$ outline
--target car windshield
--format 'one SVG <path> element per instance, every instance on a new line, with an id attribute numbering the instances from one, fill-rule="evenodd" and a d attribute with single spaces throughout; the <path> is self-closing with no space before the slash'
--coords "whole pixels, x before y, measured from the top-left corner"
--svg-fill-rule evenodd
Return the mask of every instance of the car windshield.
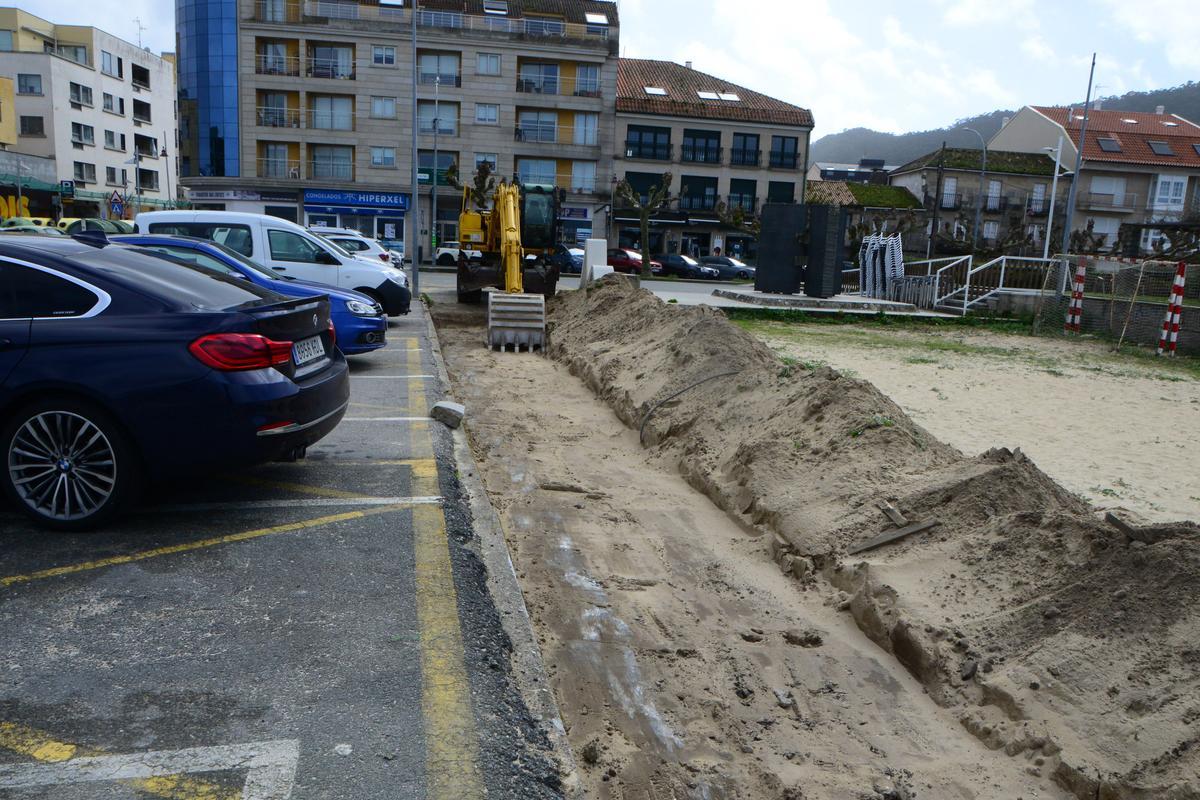
<path id="1" fill-rule="evenodd" d="M 324 243 L 330 245 L 334 250 L 336 252 L 347 257 L 354 257 L 351 253 L 331 239 L 321 234 L 313 234 Z"/>
<path id="2" fill-rule="evenodd" d="M 729 265 L 737 267 L 744 267 L 748 265 L 736 258 L 730 257 L 726 257 Z"/>
<path id="3" fill-rule="evenodd" d="M 624 252 L 627 257 L 632 260 L 638 261 L 642 260 L 641 254 L 635 251 L 626 250 Z"/>
<path id="4" fill-rule="evenodd" d="M 681 255 L 680 257 L 682 261 L 686 264 L 690 266 L 697 266 L 698 262 L 690 257 L 685 255 Z"/>

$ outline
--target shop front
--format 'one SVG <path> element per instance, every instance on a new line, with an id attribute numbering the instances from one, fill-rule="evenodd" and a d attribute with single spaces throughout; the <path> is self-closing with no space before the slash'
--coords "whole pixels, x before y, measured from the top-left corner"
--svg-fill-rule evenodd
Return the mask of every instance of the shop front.
<path id="1" fill-rule="evenodd" d="M 266 214 L 299 223 L 299 194 L 295 191 L 276 191 L 234 190 L 189 190 L 187 195 L 195 210 L 211 210 Z"/>
<path id="2" fill-rule="evenodd" d="M 404 238 L 404 218 L 410 207 L 410 198 L 408 193 L 351 191 L 317 189 L 303 191 L 304 224 L 309 227 L 333 227 L 352 228 L 371 238 L 387 239 L 396 243 L 402 242 Z"/>
<path id="3" fill-rule="evenodd" d="M 561 241 L 569 246 L 577 245 L 582 247 L 586 240 L 592 237 L 593 223 L 591 209 L 585 206 L 564 206 L 560 207 L 560 219 Z"/>

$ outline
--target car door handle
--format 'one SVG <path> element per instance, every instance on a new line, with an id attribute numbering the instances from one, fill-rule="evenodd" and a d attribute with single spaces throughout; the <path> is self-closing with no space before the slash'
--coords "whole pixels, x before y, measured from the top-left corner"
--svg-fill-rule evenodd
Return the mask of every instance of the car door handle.
<path id="1" fill-rule="evenodd" d="M 286 268 L 282 267 L 274 267 L 272 268 L 274 271 L 283 272 L 287 272 Z"/>
<path id="2" fill-rule="evenodd" d="M 5 350 L 13 345 L 13 340 L 6 338 L 0 338 L 0 350 Z"/>

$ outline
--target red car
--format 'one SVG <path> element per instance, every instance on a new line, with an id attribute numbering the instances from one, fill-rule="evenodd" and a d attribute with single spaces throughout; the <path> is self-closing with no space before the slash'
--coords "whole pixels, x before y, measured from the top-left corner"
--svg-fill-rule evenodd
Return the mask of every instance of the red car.
<path id="1" fill-rule="evenodd" d="M 607 262 L 617 272 L 633 274 L 640 274 L 642 269 L 642 257 L 637 251 L 623 248 L 608 249 Z M 651 260 L 651 272 L 656 275 L 662 272 L 662 264 L 657 261 Z"/>

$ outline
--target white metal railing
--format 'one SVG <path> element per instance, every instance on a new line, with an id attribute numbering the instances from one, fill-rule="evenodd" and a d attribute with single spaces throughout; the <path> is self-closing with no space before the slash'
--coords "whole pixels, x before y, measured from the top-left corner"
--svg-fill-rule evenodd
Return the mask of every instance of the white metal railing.
<path id="1" fill-rule="evenodd" d="M 1022 295 L 1036 295 L 1042 291 L 1048 271 L 1060 263 L 1060 259 L 1049 259 L 1003 255 L 969 269 L 962 289 L 962 313 L 966 313 L 971 307 L 999 294 Z"/>
<path id="2" fill-rule="evenodd" d="M 925 275 L 934 277 L 934 306 L 942 304 L 960 292 L 973 263 L 973 255 L 938 258 L 905 263 L 905 275 Z"/>

